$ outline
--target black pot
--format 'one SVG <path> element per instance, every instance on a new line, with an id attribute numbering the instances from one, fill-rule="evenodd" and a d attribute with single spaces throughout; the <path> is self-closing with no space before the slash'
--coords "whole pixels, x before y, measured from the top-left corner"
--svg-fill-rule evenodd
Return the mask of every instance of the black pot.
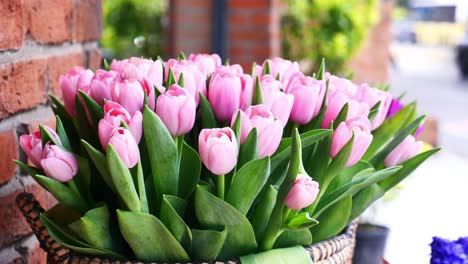
<path id="1" fill-rule="evenodd" d="M 353 263 L 358 264 L 382 264 L 382 260 L 384 253 L 389 230 L 387 227 L 383 226 L 368 224 L 359 224 L 356 234 L 356 245 L 353 258 Z"/>

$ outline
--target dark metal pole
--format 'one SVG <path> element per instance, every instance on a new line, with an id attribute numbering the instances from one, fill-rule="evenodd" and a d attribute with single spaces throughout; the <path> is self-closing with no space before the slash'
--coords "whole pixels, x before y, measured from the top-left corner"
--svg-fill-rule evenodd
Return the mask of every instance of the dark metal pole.
<path id="1" fill-rule="evenodd" d="M 227 55 L 226 52 L 226 46 L 227 40 L 226 42 L 227 33 L 226 35 L 227 29 L 227 22 L 228 0 L 213 0 L 212 26 L 212 52 L 217 54 L 221 57 L 222 61 L 225 61 Z"/>

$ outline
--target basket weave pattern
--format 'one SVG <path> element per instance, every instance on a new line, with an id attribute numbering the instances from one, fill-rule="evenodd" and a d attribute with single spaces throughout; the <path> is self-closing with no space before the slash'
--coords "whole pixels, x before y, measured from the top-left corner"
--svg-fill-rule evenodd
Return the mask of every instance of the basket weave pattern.
<path id="1" fill-rule="evenodd" d="M 47 229 L 40 221 L 40 215 L 44 210 L 31 193 L 24 192 L 19 194 L 16 199 L 16 203 L 24 215 L 40 243 L 41 247 L 47 254 L 47 263 L 56 264 L 62 263 L 73 264 L 83 264 L 87 263 L 94 264 L 102 263 L 109 264 L 143 264 L 145 263 L 134 261 L 125 261 L 111 260 L 103 258 L 90 256 L 85 256 L 77 253 L 65 247 L 49 236 Z M 309 253 L 314 264 L 351 264 L 354 250 L 357 222 L 355 221 L 341 234 L 332 238 L 310 246 L 306 248 Z M 240 264 L 238 260 L 223 262 L 218 261 L 208 262 L 192 262 L 183 264 Z M 162 263 L 151 263 L 154 264 L 164 264 Z"/>

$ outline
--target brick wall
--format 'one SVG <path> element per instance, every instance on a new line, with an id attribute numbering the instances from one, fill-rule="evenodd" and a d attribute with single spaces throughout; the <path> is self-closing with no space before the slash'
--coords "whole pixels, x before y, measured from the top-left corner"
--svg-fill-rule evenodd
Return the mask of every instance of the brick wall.
<path id="1" fill-rule="evenodd" d="M 224 18 L 227 24 L 226 33 L 227 40 L 226 53 L 231 63 L 238 63 L 242 65 L 245 70 L 250 70 L 253 60 L 261 64 L 266 58 L 280 56 L 280 0 L 226 0 L 228 16 Z M 169 55 L 173 57 L 178 55 L 181 50 L 187 54 L 192 53 L 210 53 L 212 50 L 212 24 L 213 0 L 170 0 L 169 21 L 169 33 L 170 43 L 168 43 Z"/>
<path id="2" fill-rule="evenodd" d="M 0 6 L 0 157 L 0 263 L 45 263 L 45 256 L 26 222 L 15 204 L 15 196 L 22 191 L 33 192 L 44 207 L 49 208 L 55 203 L 54 199 L 28 176 L 23 174 L 13 163 L 13 159 L 25 160 L 25 155 L 21 151 L 18 145 L 19 136 L 37 129 L 39 123 L 45 123 L 54 126 L 54 116 L 50 109 L 47 95 L 51 93 L 60 96 L 58 81 L 59 75 L 69 70 L 73 66 L 78 65 L 94 68 L 99 67 L 101 54 L 96 41 L 100 38 L 102 25 L 101 16 L 101 0 L 1 0 Z"/>
<path id="3" fill-rule="evenodd" d="M 367 39 L 360 50 L 356 54 L 353 59 L 349 62 L 348 67 L 354 74 L 354 80 L 359 83 L 366 82 L 371 84 L 380 83 L 387 83 L 390 77 L 391 57 L 390 48 L 392 37 L 391 27 L 392 23 L 392 15 L 393 3 L 390 1 L 382 1 L 380 7 L 380 19 L 376 25 L 371 30 Z"/>

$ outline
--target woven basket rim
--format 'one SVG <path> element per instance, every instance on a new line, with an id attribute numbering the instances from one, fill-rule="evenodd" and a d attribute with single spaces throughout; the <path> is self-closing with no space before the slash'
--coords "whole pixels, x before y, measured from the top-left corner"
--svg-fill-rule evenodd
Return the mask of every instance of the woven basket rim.
<path id="1" fill-rule="evenodd" d="M 80 254 L 62 245 L 49 236 L 47 229 L 40 221 L 40 214 L 46 212 L 36 199 L 32 193 L 27 192 L 23 192 L 17 195 L 16 200 L 17 205 L 22 212 L 40 243 L 41 248 L 48 254 L 47 263 L 123 263 L 127 264 L 134 263 L 143 264 L 142 262 L 134 261 L 123 261 L 93 256 L 88 256 Z M 357 224 L 357 220 L 355 220 L 340 234 L 336 236 L 312 245 L 305 247 L 312 259 L 313 263 L 325 263 L 330 257 L 336 261 L 332 263 L 350 263 L 350 257 L 354 251 L 355 235 Z M 240 263 L 238 259 L 227 261 L 196 262 L 180 263 L 176 264 L 208 264 L 212 263 L 221 264 L 223 263 L 230 264 Z M 156 264 L 161 264 L 163 263 L 150 262 Z"/>

